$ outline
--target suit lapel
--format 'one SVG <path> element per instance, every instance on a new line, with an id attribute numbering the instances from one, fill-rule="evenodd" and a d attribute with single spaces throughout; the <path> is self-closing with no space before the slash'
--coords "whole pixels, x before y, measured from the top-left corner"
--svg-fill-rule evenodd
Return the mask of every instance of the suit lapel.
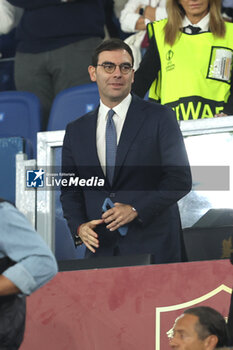
<path id="1" fill-rule="evenodd" d="M 144 120 L 145 119 L 144 106 L 140 99 L 133 95 L 132 101 L 129 107 L 124 124 L 121 135 L 117 150 L 116 161 L 116 165 L 114 177 L 114 182 L 119 174 L 120 169 L 124 162 L 129 149 L 136 136 L 139 131 Z"/>
<path id="2" fill-rule="evenodd" d="M 131 104 L 130 105 L 126 117 L 117 149 L 116 161 L 116 165 L 114 177 L 114 182 L 115 182 L 119 173 L 121 166 L 123 165 L 129 149 L 136 136 L 140 129 L 145 118 L 145 114 L 144 110 L 145 106 L 139 98 L 133 95 Z M 108 184 L 107 180 L 103 172 L 99 161 L 96 144 L 96 130 L 97 124 L 98 108 L 91 112 L 88 116 L 86 129 L 88 130 L 88 153 L 87 155 L 92 165 L 96 166 L 99 178 L 104 178 L 106 184 Z"/>

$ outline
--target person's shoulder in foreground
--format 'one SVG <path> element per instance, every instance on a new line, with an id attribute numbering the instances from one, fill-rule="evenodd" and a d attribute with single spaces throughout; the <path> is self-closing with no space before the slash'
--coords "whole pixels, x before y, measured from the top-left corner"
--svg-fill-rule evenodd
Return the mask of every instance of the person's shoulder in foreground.
<path id="1" fill-rule="evenodd" d="M 30 294 L 50 280 L 57 272 L 57 264 L 54 256 L 42 238 L 33 228 L 23 214 L 18 211 L 14 206 L 7 202 L 0 202 L 0 259 L 8 257 L 14 264 L 6 269 L 0 276 L 1 283 L 0 284 L 7 281 L 16 287 L 15 291 L 21 292 L 26 295 Z M 0 294 L 4 296 L 8 292 L 0 289 Z"/>

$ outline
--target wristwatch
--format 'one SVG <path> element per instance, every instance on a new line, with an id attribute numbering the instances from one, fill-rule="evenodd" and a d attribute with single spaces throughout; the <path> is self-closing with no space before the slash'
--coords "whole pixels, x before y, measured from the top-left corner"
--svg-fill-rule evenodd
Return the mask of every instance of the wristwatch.
<path id="1" fill-rule="evenodd" d="M 143 16 L 145 11 L 145 6 L 141 6 L 143 7 L 140 7 L 139 12 L 140 15 Z"/>
<path id="2" fill-rule="evenodd" d="M 76 233 L 73 237 L 74 237 L 74 242 L 75 246 L 79 246 L 83 244 L 83 242 L 81 238 L 80 239 L 80 235 L 79 237 Z"/>
<path id="3" fill-rule="evenodd" d="M 73 236 L 74 238 L 74 242 L 76 247 L 82 245 L 83 243 L 83 242 L 80 236 L 79 236 L 78 232 L 79 234 L 79 229 L 81 225 L 80 225 L 77 230 L 77 233 L 73 235 L 75 236 Z"/>

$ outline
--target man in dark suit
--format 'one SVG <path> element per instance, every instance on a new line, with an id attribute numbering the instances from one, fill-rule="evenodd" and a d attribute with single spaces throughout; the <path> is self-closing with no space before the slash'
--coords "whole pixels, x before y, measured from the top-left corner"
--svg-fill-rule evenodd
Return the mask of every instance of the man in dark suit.
<path id="1" fill-rule="evenodd" d="M 97 82 L 100 96 L 100 106 L 95 110 L 69 124 L 64 139 L 62 159 L 63 173 L 71 173 L 74 169 L 79 178 L 89 178 L 104 179 L 104 185 L 89 189 L 80 186 L 72 189 L 63 187 L 61 198 L 64 214 L 69 226 L 76 245 L 83 243 L 87 246 L 86 257 L 93 256 L 106 256 L 149 253 L 154 255 L 156 263 L 167 263 L 181 260 L 181 246 L 182 241 L 180 221 L 177 201 L 190 191 L 191 185 L 191 178 L 189 165 L 181 133 L 174 114 L 172 110 L 166 107 L 145 101 L 130 94 L 134 76 L 132 52 L 128 45 L 118 39 L 111 39 L 104 42 L 98 46 L 93 56 L 92 65 L 88 67 L 91 81 Z M 106 197 L 110 197 L 115 206 L 102 214 L 102 205 Z M 128 230 L 125 236 L 120 235 L 118 229 L 127 224 Z M 109 137 L 109 123 L 113 120 L 110 128 L 113 132 Z M 114 156 L 113 143 L 118 145 Z M 113 156 L 114 160 L 109 161 L 109 151 Z M 113 116 L 108 113 L 113 109 Z M 115 142 L 113 135 L 115 130 Z M 113 168 L 114 173 L 110 175 Z"/>

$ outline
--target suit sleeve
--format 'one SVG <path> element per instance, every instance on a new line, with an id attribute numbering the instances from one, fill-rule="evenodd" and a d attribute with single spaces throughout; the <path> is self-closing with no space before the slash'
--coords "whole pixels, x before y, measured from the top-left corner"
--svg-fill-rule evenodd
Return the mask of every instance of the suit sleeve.
<path id="1" fill-rule="evenodd" d="M 161 161 L 161 173 L 162 175 L 159 182 L 156 186 L 156 190 L 146 191 L 132 204 L 137 209 L 140 218 L 143 225 L 147 225 L 155 217 L 174 204 L 188 193 L 191 189 L 192 183 L 190 167 L 183 139 L 183 137 L 173 111 L 169 108 L 162 106 L 159 107 L 163 110 L 164 117 L 161 115 L 158 132 L 157 132 L 156 137 L 158 137 L 160 157 Z M 157 152 L 156 148 L 154 151 Z"/>
<path id="2" fill-rule="evenodd" d="M 88 221 L 86 216 L 85 203 L 82 190 L 76 188 L 66 187 L 61 187 L 61 197 L 60 197 L 62 205 L 64 217 L 66 219 L 71 232 L 72 236 L 76 235 L 78 227 L 83 223 Z M 77 170 L 75 166 L 73 157 L 72 155 L 73 151 L 70 145 L 70 138 L 69 125 L 68 125 L 65 136 L 63 144 L 62 153 L 62 168 L 63 178 L 65 177 L 64 174 L 70 174 L 74 173 L 77 177 L 78 175 Z"/>
<path id="3" fill-rule="evenodd" d="M 158 78 L 158 73 L 161 69 L 161 65 L 159 53 L 156 41 L 154 37 L 154 35 L 150 40 L 149 46 L 142 60 L 138 69 L 135 74 L 135 79 L 132 88 L 132 92 L 139 96 L 139 97 L 144 98 L 145 95 L 149 89 L 154 80 Z"/>

